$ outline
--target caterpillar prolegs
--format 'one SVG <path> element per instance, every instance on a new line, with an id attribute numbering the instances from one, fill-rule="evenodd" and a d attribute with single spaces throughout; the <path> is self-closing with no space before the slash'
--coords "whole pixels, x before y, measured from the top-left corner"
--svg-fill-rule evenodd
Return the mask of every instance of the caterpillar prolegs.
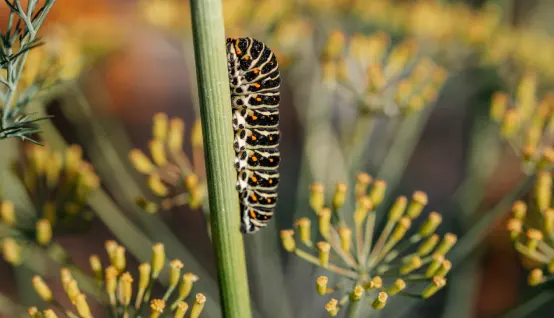
<path id="1" fill-rule="evenodd" d="M 241 232 L 251 234 L 266 226 L 272 216 L 277 200 L 277 189 L 279 181 L 278 169 L 280 161 L 280 154 L 278 148 L 280 137 L 280 133 L 278 129 L 279 117 L 278 107 L 280 100 L 279 90 L 281 81 L 276 58 L 272 51 L 263 43 L 251 38 L 228 38 L 226 43 L 227 49 L 227 56 L 233 115 L 235 166 L 237 170 L 237 182 L 236 187 L 239 197 L 241 209 Z"/>

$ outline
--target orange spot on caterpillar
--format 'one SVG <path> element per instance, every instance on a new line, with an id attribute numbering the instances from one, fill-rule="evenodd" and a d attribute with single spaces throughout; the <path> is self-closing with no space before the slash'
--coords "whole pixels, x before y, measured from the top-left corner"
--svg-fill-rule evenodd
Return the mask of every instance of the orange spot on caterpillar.
<path id="1" fill-rule="evenodd" d="M 234 40 L 235 50 L 236 54 L 240 54 L 238 55 L 242 54 L 242 52 L 238 46 L 239 44 L 239 40 L 237 39 Z"/>
<path id="2" fill-rule="evenodd" d="M 257 140 L 256 136 L 251 136 L 251 140 L 255 141 L 256 140 Z"/>
<path id="3" fill-rule="evenodd" d="M 271 203 L 272 201 L 272 199 L 268 198 L 266 199 L 267 203 Z"/>
<path id="4" fill-rule="evenodd" d="M 261 102 L 262 100 L 262 98 L 258 97 L 257 96 L 256 101 Z"/>
<path id="5" fill-rule="evenodd" d="M 250 61 L 250 56 L 246 55 L 245 55 L 241 58 L 248 61 L 249 59 Z"/>
<path id="6" fill-rule="evenodd" d="M 251 117 L 252 120 L 257 120 L 258 118 L 258 117 L 252 114 Z"/>
<path id="7" fill-rule="evenodd" d="M 275 160 L 273 158 L 269 158 L 269 161 L 272 162 Z"/>
<path id="8" fill-rule="evenodd" d="M 273 180 L 271 178 L 269 181 L 269 184 L 272 184 L 273 182 Z"/>
<path id="9" fill-rule="evenodd" d="M 252 156 L 251 159 L 252 161 L 256 162 L 257 161 L 257 157 L 256 156 Z"/>
<path id="10" fill-rule="evenodd" d="M 273 137 L 271 136 L 270 135 L 269 140 L 273 140 Z"/>
<path id="11" fill-rule="evenodd" d="M 255 220 L 256 216 L 256 215 L 254 211 L 252 210 L 250 210 L 249 214 L 251 218 L 254 218 Z"/>
<path id="12" fill-rule="evenodd" d="M 251 179 L 253 182 L 257 182 L 259 180 L 254 176 L 252 176 Z"/>
<path id="13" fill-rule="evenodd" d="M 253 69 L 253 73 L 257 75 L 260 71 L 260 70 L 256 68 L 257 69 Z"/>
<path id="14" fill-rule="evenodd" d="M 252 85 L 256 88 L 260 88 L 262 86 L 258 83 L 256 83 Z"/>
<path id="15" fill-rule="evenodd" d="M 255 194 L 252 193 L 251 196 L 252 201 L 257 201 L 258 200 Z"/>

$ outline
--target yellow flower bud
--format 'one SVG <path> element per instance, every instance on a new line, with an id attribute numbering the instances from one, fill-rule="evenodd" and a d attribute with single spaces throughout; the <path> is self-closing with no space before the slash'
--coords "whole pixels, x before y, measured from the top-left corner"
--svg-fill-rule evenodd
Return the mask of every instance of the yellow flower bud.
<path id="1" fill-rule="evenodd" d="M 152 173 L 148 178 L 148 185 L 152 192 L 158 196 L 163 197 L 167 196 L 169 193 L 169 189 L 163 182 L 160 177 L 157 173 Z"/>
<path id="2" fill-rule="evenodd" d="M 158 318 L 163 312 L 165 308 L 165 301 L 164 301 L 161 299 L 153 299 L 150 303 L 151 312 L 150 317 L 151 318 Z"/>
<path id="3" fill-rule="evenodd" d="M 325 306 L 325 310 L 328 312 L 330 316 L 335 316 L 337 315 L 340 308 L 339 308 L 338 304 L 338 300 L 334 299 L 331 299 Z"/>
<path id="4" fill-rule="evenodd" d="M 446 279 L 442 277 L 435 276 L 432 281 L 430 285 L 426 287 L 422 293 L 422 298 L 425 299 L 429 298 L 446 285 Z"/>
<path id="5" fill-rule="evenodd" d="M 401 240 L 409 229 L 411 225 L 411 220 L 407 217 L 402 217 L 394 229 L 391 236 L 392 240 L 397 241 L 397 242 Z"/>
<path id="6" fill-rule="evenodd" d="M 48 286 L 40 276 L 34 276 L 32 279 L 32 283 L 34 288 L 36 292 L 40 297 L 43 300 L 47 302 L 51 302 L 53 299 L 53 295 L 49 287 Z"/>
<path id="7" fill-rule="evenodd" d="M 44 246 L 48 245 L 51 241 L 53 233 L 52 232 L 52 228 L 50 222 L 46 219 L 40 219 L 36 224 L 36 239 L 38 244 Z"/>
<path id="8" fill-rule="evenodd" d="M 407 205 L 407 198 L 404 196 L 399 196 L 394 203 L 390 209 L 390 210 L 388 214 L 390 222 L 397 222 L 403 215 Z"/>
<path id="9" fill-rule="evenodd" d="M 8 226 L 12 227 L 15 225 L 16 221 L 15 210 L 13 202 L 9 201 L 0 201 L 0 219 L 2 223 Z"/>
<path id="10" fill-rule="evenodd" d="M 180 260 L 176 259 L 175 259 L 170 262 L 170 267 L 169 284 L 170 288 L 174 288 L 178 284 L 180 276 L 181 270 L 183 268 L 183 264 Z"/>
<path id="11" fill-rule="evenodd" d="M 134 149 L 129 152 L 129 159 L 136 170 L 144 174 L 149 174 L 153 172 L 155 168 L 153 163 L 150 160 L 141 150 L 137 149 Z"/>
<path id="12" fill-rule="evenodd" d="M 103 275 L 102 269 L 102 265 L 100 259 L 97 255 L 91 255 L 89 258 L 89 260 L 90 266 L 92 270 L 97 281 L 102 281 Z"/>
<path id="13" fill-rule="evenodd" d="M 519 220 L 523 220 L 525 218 L 527 210 L 527 206 L 525 203 L 525 202 L 518 200 L 517 202 L 516 200 L 512 206 L 512 209 L 513 217 Z"/>
<path id="14" fill-rule="evenodd" d="M 196 120 L 193 124 L 192 130 L 191 133 L 191 142 L 193 149 L 196 148 L 202 148 L 203 146 L 202 127 L 201 122 L 200 120 Z"/>
<path id="15" fill-rule="evenodd" d="M 76 298 L 81 292 L 79 288 L 76 280 L 72 279 L 73 280 L 68 281 L 66 285 L 65 286 L 67 295 L 69 299 L 73 302 L 77 299 Z"/>
<path id="16" fill-rule="evenodd" d="M 152 246 L 152 258 L 151 262 L 152 270 L 152 278 L 156 279 L 159 275 L 164 266 L 165 262 L 165 254 L 164 245 L 160 243 L 158 243 Z"/>
<path id="17" fill-rule="evenodd" d="M 4 260 L 9 263 L 15 266 L 19 265 L 21 262 L 21 253 L 19 244 L 12 238 L 8 237 L 3 240 L 2 248 Z"/>
<path id="18" fill-rule="evenodd" d="M 442 218 L 440 214 L 436 212 L 431 212 L 427 220 L 420 228 L 418 232 L 418 234 L 422 236 L 422 237 L 426 237 L 434 233 L 442 221 Z"/>
<path id="19" fill-rule="evenodd" d="M 163 113 L 156 113 L 153 117 L 153 135 L 154 139 L 158 141 L 163 142 L 166 140 L 168 131 L 168 118 L 167 114 Z"/>
<path id="20" fill-rule="evenodd" d="M 501 126 L 501 135 L 504 137 L 513 137 L 519 130 L 521 123 L 521 117 L 518 111 L 514 109 L 508 109 L 505 113 Z"/>
<path id="21" fill-rule="evenodd" d="M 297 228 L 298 226 L 299 232 L 299 236 L 301 241 L 306 244 L 311 244 L 311 221 L 307 218 L 299 218 L 295 224 Z"/>
<path id="22" fill-rule="evenodd" d="M 417 254 L 420 256 L 424 256 L 430 253 L 435 247 L 438 243 L 440 238 L 438 234 L 432 234 L 429 238 L 419 245 L 421 246 L 418 247 Z"/>
<path id="23" fill-rule="evenodd" d="M 371 176 L 370 176 L 366 173 L 359 173 L 356 177 L 355 194 L 357 199 L 368 194 L 367 193 L 368 187 L 372 180 Z"/>
<path id="24" fill-rule="evenodd" d="M 542 270 L 538 268 L 534 268 L 530 273 L 528 277 L 528 284 L 531 286 L 536 286 L 540 284 L 544 281 L 544 275 Z"/>
<path id="25" fill-rule="evenodd" d="M 387 185 L 385 181 L 381 180 L 375 180 L 373 184 L 373 186 L 370 192 L 369 197 L 376 208 L 380 203 L 381 203 L 384 198 L 385 193 Z"/>
<path id="26" fill-rule="evenodd" d="M 352 243 L 352 231 L 350 228 L 346 227 L 340 227 L 339 229 L 338 227 L 338 232 L 341 244 L 341 248 L 342 248 L 344 252 L 349 253 Z"/>
<path id="27" fill-rule="evenodd" d="M 446 255 L 454 245 L 455 244 L 457 240 L 457 236 L 456 235 L 451 233 L 448 233 L 444 235 L 443 239 L 437 248 L 436 253 L 443 254 L 441 255 Z"/>
<path id="28" fill-rule="evenodd" d="M 38 310 L 38 308 L 36 307 L 29 307 L 27 311 L 30 318 L 42 318 L 42 316 Z"/>
<path id="29" fill-rule="evenodd" d="M 284 249 L 289 252 L 293 252 L 295 249 L 294 231 L 292 230 L 281 230 L 280 233 L 281 238 Z"/>
<path id="30" fill-rule="evenodd" d="M 452 263 L 448 260 L 444 260 L 438 270 L 436 271 L 435 276 L 441 277 L 445 277 L 448 273 L 452 267 Z"/>
<path id="31" fill-rule="evenodd" d="M 57 314 L 51 309 L 47 309 L 43 311 L 44 317 L 45 318 L 58 318 Z M 32 316 L 35 317 L 43 317 L 39 314 L 38 316 Z"/>
<path id="32" fill-rule="evenodd" d="M 154 162 L 157 166 L 165 166 L 167 163 L 167 158 L 165 149 L 164 145 L 161 141 L 157 140 L 154 140 L 150 141 L 149 146 L 152 158 Z"/>
<path id="33" fill-rule="evenodd" d="M 409 205 L 407 210 L 406 215 L 413 220 L 414 219 L 418 217 L 421 213 L 423 209 L 427 204 L 428 203 L 428 199 L 426 193 L 421 191 L 415 191 L 412 197 L 412 200 Z"/>
<path id="34" fill-rule="evenodd" d="M 195 302 L 192 307 L 190 317 L 193 318 L 198 318 L 202 311 L 204 307 L 206 301 L 206 297 L 203 294 L 199 293 L 196 295 Z"/>
<path id="35" fill-rule="evenodd" d="M 550 207 L 551 203 L 552 195 L 552 176 L 551 172 L 547 171 L 542 171 L 537 174 L 537 180 L 535 188 L 535 195 L 538 208 L 541 212 Z"/>
<path id="36" fill-rule="evenodd" d="M 121 276 L 120 280 L 121 288 L 120 288 L 122 296 L 121 299 L 121 303 L 127 307 L 130 303 L 132 296 L 132 288 L 133 278 L 129 272 L 124 272 Z"/>
<path id="37" fill-rule="evenodd" d="M 425 276 L 428 277 L 433 277 L 444 261 L 444 254 L 434 253 L 432 257 L 432 260 L 426 271 Z"/>
<path id="38" fill-rule="evenodd" d="M 174 314 L 174 318 L 183 318 L 185 315 L 189 307 L 184 301 L 179 301 L 177 304 L 176 309 Z"/>
<path id="39" fill-rule="evenodd" d="M 317 243 L 318 251 L 319 249 L 319 254 L 320 266 L 324 267 L 325 269 L 328 265 L 329 259 L 330 247 L 329 243 L 321 241 Z"/>
<path id="40" fill-rule="evenodd" d="M 319 295 L 324 295 L 327 293 L 327 289 L 328 279 L 326 276 L 319 276 L 316 280 L 316 289 Z"/>
<path id="41" fill-rule="evenodd" d="M 405 275 L 418 269 L 422 266 L 423 262 L 419 256 L 415 255 L 415 256 L 410 257 L 409 261 L 405 265 L 400 268 L 400 274 Z"/>
<path id="42" fill-rule="evenodd" d="M 350 294 L 350 300 L 355 302 L 361 300 L 362 297 L 364 293 L 364 288 L 360 285 L 356 285 L 352 292 Z"/>
<path id="43" fill-rule="evenodd" d="M 388 294 L 385 292 L 380 292 L 372 304 L 372 306 L 375 310 L 379 310 L 383 309 L 386 305 L 388 297 Z"/>
<path id="44" fill-rule="evenodd" d="M 355 222 L 356 226 L 361 226 L 367 215 L 369 211 L 373 208 L 373 204 L 369 198 L 368 196 L 360 196 L 357 201 L 356 209 L 355 209 L 353 217 Z"/>
<path id="45" fill-rule="evenodd" d="M 392 286 L 388 289 L 387 293 L 392 296 L 397 294 L 406 288 L 406 284 L 404 280 L 400 279 L 397 279 Z"/>
<path id="46" fill-rule="evenodd" d="M 198 277 L 192 273 L 187 273 L 183 275 L 183 279 L 179 288 L 179 299 L 183 300 L 184 299 L 189 295 L 192 289 L 194 282 L 198 281 Z"/>
<path id="47" fill-rule="evenodd" d="M 168 147 L 171 152 L 176 153 L 181 151 L 183 143 L 184 135 L 184 121 L 178 118 L 173 118 L 175 119 L 171 119 L 170 124 L 168 139 Z"/>
<path id="48" fill-rule="evenodd" d="M 347 189 L 347 185 L 343 183 L 339 183 L 336 187 L 332 202 L 333 206 L 334 209 L 337 210 L 341 208 L 343 206 L 346 199 Z"/>
<path id="49" fill-rule="evenodd" d="M 539 242 L 543 240 L 543 233 L 539 230 L 531 228 L 532 229 L 527 230 L 526 235 L 528 239 L 527 246 L 527 248 L 531 251 L 535 251 L 537 248 Z"/>
<path id="50" fill-rule="evenodd" d="M 321 235 L 325 238 L 329 237 L 331 225 L 330 226 L 331 215 L 331 211 L 327 208 L 323 208 L 318 214 L 319 231 Z"/>

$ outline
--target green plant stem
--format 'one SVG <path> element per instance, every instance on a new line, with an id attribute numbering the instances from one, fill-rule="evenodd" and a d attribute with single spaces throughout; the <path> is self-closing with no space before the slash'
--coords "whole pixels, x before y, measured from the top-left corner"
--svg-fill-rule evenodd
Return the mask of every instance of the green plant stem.
<path id="1" fill-rule="evenodd" d="M 514 201 L 524 193 L 534 181 L 534 176 L 528 176 L 523 180 L 509 193 L 489 211 L 484 214 L 464 235 L 455 246 L 449 256 L 449 258 L 454 266 L 463 261 L 482 241 L 490 231 L 492 224 L 498 220 L 503 214 L 507 212 Z"/>
<path id="2" fill-rule="evenodd" d="M 360 301 L 350 301 L 348 304 L 347 310 L 345 316 L 345 318 L 356 318 L 360 317 L 359 313 L 360 309 L 360 302 L 363 300 L 358 300 Z"/>
<path id="3" fill-rule="evenodd" d="M 499 318 L 510 318 L 531 317 L 531 314 L 545 304 L 553 300 L 554 298 L 554 292 L 551 290 L 545 290 L 533 296 L 521 304 L 499 316 Z"/>
<path id="4" fill-rule="evenodd" d="M 393 142 L 383 161 L 376 178 L 386 181 L 388 190 L 386 195 L 377 212 L 377 219 L 375 224 L 379 224 L 387 213 L 382 213 L 382 209 L 388 207 L 393 198 L 394 190 L 398 185 L 413 152 L 418 142 L 430 114 L 430 110 L 426 110 L 411 114 L 402 120 Z"/>
<path id="5" fill-rule="evenodd" d="M 220 0 L 192 0 L 191 11 L 197 75 L 206 164 L 212 239 L 217 261 L 221 299 L 224 317 L 251 318 L 249 293 L 243 240 L 240 230 L 240 216 L 238 198 L 234 185 L 236 181 L 236 173 L 234 167 L 233 137 L 230 99 L 222 7 Z"/>

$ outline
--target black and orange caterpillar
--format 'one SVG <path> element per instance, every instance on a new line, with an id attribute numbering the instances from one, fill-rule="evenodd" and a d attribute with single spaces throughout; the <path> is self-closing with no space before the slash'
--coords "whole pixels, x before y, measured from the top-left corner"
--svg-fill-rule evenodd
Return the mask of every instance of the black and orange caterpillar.
<path id="1" fill-rule="evenodd" d="M 250 38 L 228 38 L 226 44 L 232 107 L 233 111 L 234 147 L 236 155 L 235 160 L 235 166 L 237 170 L 237 182 L 236 186 L 239 196 L 241 208 L 241 232 L 251 234 L 266 226 L 273 215 L 273 211 L 277 202 L 277 189 L 279 182 L 279 172 L 280 154 L 278 149 L 280 134 L 278 127 L 279 121 L 280 84 L 281 80 L 277 61 L 275 55 L 263 42 Z"/>

